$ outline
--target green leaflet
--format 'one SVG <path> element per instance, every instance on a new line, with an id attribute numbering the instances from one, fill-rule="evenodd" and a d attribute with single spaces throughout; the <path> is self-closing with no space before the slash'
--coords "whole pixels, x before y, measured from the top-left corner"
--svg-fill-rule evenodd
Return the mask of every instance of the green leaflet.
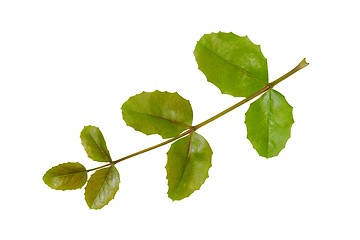
<path id="1" fill-rule="evenodd" d="M 270 89 L 257 100 L 251 104 L 246 114 L 245 121 L 247 128 L 247 137 L 260 156 L 268 158 L 277 156 L 284 147 L 287 141 L 290 137 L 291 127 L 294 122 L 292 114 L 292 108 L 288 103 L 283 95 L 272 89 Z"/>
<path id="2" fill-rule="evenodd" d="M 206 76 L 208 81 L 214 84 L 220 89 L 222 93 L 228 94 L 234 96 L 247 97 L 264 87 L 268 82 L 268 74 L 267 61 L 260 50 L 260 46 L 253 44 L 247 36 L 243 37 L 238 36 L 232 33 L 219 32 L 217 33 L 205 34 L 198 42 L 195 48 L 194 53 L 199 68 Z"/>
<path id="3" fill-rule="evenodd" d="M 87 153 L 88 157 L 95 161 L 104 162 L 110 162 L 112 161 L 108 150 L 106 144 L 105 140 L 101 132 L 98 127 L 92 126 L 85 126 L 81 132 L 80 136 L 82 144 L 84 148 Z"/>
<path id="4" fill-rule="evenodd" d="M 114 165 L 110 166 L 110 167 L 98 170 L 91 176 L 85 189 L 85 199 L 90 209 L 100 209 L 109 203 L 114 197 L 119 188 L 120 181 L 120 177 L 119 173 Z"/>
<path id="5" fill-rule="evenodd" d="M 179 140 L 172 144 L 170 149 L 167 153 L 167 162 L 166 167 L 168 183 L 168 196 L 173 200 L 180 200 L 189 196 L 196 190 L 198 190 L 208 177 L 208 171 L 211 166 L 212 151 L 207 141 L 199 134 L 193 132 L 189 135 Z"/>
<path id="6" fill-rule="evenodd" d="M 143 92 L 129 98 L 121 107 L 123 118 L 127 125 L 132 127 L 136 130 L 148 135 L 153 134 L 158 134 L 164 138 L 168 138 L 176 136 L 183 131 L 189 128 L 192 124 L 193 114 L 191 106 L 189 101 L 183 98 L 177 93 L 155 91 L 153 92 Z"/>
<path id="7" fill-rule="evenodd" d="M 87 179 L 87 172 L 85 168 L 82 164 L 78 163 L 68 162 L 70 163 L 64 163 L 54 167 L 48 170 L 43 177 L 43 181 L 51 188 L 57 190 L 72 190 L 81 188 L 86 183 Z"/>

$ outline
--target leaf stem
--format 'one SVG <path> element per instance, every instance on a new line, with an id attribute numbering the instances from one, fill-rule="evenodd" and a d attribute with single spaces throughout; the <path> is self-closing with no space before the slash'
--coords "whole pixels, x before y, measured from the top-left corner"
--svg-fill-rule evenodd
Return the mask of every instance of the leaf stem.
<path id="1" fill-rule="evenodd" d="M 237 103 L 221 112 L 206 120 L 194 126 L 195 131 L 196 130 L 204 126 L 213 121 L 226 114 L 244 104 L 249 101 L 265 92 L 271 88 L 269 85 L 264 86 L 262 89 L 246 98 Z"/>
<path id="2" fill-rule="evenodd" d="M 189 134 L 194 131 L 192 128 L 190 128 L 188 129 L 177 136 L 176 136 L 158 144 L 142 150 L 124 157 L 119 159 L 115 161 L 113 161 L 113 164 L 115 164 L 119 162 L 123 161 L 127 159 L 138 155 L 152 150 L 168 144 L 172 142 Z"/>
<path id="3" fill-rule="evenodd" d="M 111 162 L 101 166 L 87 170 L 87 172 L 88 172 L 100 169 L 108 166 L 113 165 L 125 160 L 141 154 L 147 152 L 165 145 L 185 136 L 189 134 L 195 130 L 191 127 L 190 128 L 183 132 L 177 136 L 174 137 L 155 145 L 139 151 L 121 158 L 117 160 Z"/>
<path id="4" fill-rule="evenodd" d="M 268 84 L 272 88 L 276 85 L 284 80 L 295 73 L 305 67 L 310 64 L 309 63 L 308 64 L 305 57 L 298 65 L 287 73 L 285 74 L 279 78 Z"/>
<path id="5" fill-rule="evenodd" d="M 125 160 L 141 154 L 152 150 L 168 144 L 177 140 L 191 133 L 213 121 L 228 113 L 233 110 L 255 98 L 261 95 L 276 85 L 295 73 L 308 65 L 305 58 L 298 64 L 298 65 L 287 73 L 272 82 L 268 84 L 258 91 L 237 103 L 221 112 L 206 120 L 196 125 L 191 127 L 180 134 L 174 137 L 155 145 L 139 151 L 121 158 L 117 160 L 98 167 L 87 170 L 88 172 L 100 169 L 109 166 L 113 165 Z"/>
<path id="6" fill-rule="evenodd" d="M 194 126 L 195 131 L 196 130 L 204 126 L 220 117 L 237 108 L 242 105 L 259 96 L 268 90 L 295 73 L 308 65 L 305 58 L 297 65 L 297 66 L 279 78 L 268 84 L 258 91 L 230 107 L 221 112 L 206 120 Z"/>

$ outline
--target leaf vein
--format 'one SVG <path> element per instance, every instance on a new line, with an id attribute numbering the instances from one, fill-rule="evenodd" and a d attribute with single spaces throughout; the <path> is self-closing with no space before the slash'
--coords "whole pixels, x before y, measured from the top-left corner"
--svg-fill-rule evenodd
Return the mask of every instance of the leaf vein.
<path id="1" fill-rule="evenodd" d="M 171 119 L 166 118 L 162 116 L 149 113 L 143 112 L 141 112 L 133 110 L 126 109 L 126 111 L 140 114 L 144 115 L 148 115 L 152 117 L 159 118 L 163 120 L 167 121 L 171 123 L 176 124 L 182 127 L 188 128 L 192 127 L 191 126 L 181 122 Z"/>
<path id="2" fill-rule="evenodd" d="M 103 153 L 101 154 L 105 156 L 105 160 L 106 158 L 108 162 L 111 162 L 112 161 L 110 157 L 108 155 L 99 144 L 95 139 L 91 132 L 89 132 L 89 134 L 91 137 L 91 138 L 95 144 L 100 150 L 101 153 Z"/>
<path id="3" fill-rule="evenodd" d="M 100 193 L 102 190 L 105 184 L 110 172 L 111 167 L 109 167 L 107 172 L 106 175 L 105 179 L 102 181 L 101 186 L 98 190 L 96 196 L 93 201 L 92 206 L 93 208 L 96 201 L 97 201 L 99 196 L 101 195 Z"/>
<path id="4" fill-rule="evenodd" d="M 222 60 L 228 63 L 236 68 L 251 78 L 263 84 L 266 84 L 248 72 L 243 68 L 230 61 L 226 59 L 220 55 L 213 51 L 205 45 L 203 44 L 199 41 L 198 43 L 204 48 L 210 52 L 212 54 L 216 56 Z"/>
<path id="5" fill-rule="evenodd" d="M 188 163 L 190 160 L 190 152 L 191 144 L 192 140 L 193 132 L 188 136 L 189 138 L 189 142 L 187 148 L 187 150 L 186 163 L 181 175 L 181 180 L 178 185 L 175 191 L 175 193 L 177 193 L 180 187 L 184 180 L 184 176 L 187 168 L 188 167 Z"/>

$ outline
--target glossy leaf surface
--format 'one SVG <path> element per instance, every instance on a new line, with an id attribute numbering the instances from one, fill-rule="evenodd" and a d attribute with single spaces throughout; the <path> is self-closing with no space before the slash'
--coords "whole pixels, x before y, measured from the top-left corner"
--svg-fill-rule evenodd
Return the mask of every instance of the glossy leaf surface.
<path id="1" fill-rule="evenodd" d="M 234 96 L 246 97 L 254 93 L 264 87 L 268 82 L 268 74 L 267 59 L 263 56 L 259 45 L 255 45 L 247 36 L 243 37 L 238 36 L 232 33 L 219 32 L 217 33 L 205 34 L 198 42 L 195 48 L 194 53 L 199 68 L 205 75 L 208 81 L 214 84 L 220 89 L 222 93 L 228 94 Z"/>
<path id="2" fill-rule="evenodd" d="M 153 92 L 143 92 L 134 96 L 129 98 L 122 106 L 122 112 L 123 118 L 127 125 L 132 127 L 136 130 L 149 135 L 152 134 L 158 134 L 164 138 L 168 138 L 176 136 L 183 131 L 189 128 L 192 124 L 193 114 L 191 106 L 189 101 L 183 98 L 177 93 L 155 91 Z"/>
<path id="3" fill-rule="evenodd" d="M 272 89 L 271 89 L 265 93 L 257 100 L 251 104 L 246 114 L 245 121 L 247 128 L 247 137 L 260 156 L 268 158 L 277 156 L 284 147 L 291 134 L 291 127 L 294 122 L 292 112 L 292 108 L 288 103 L 283 95 Z"/>
<path id="4" fill-rule="evenodd" d="M 88 126 L 84 127 L 80 135 L 81 141 L 84 148 L 87 153 L 88 157 L 95 161 L 102 162 L 111 162 L 111 158 L 108 150 L 106 144 L 105 140 L 102 133 L 101 132 L 98 127 L 92 126 Z"/>
<path id="5" fill-rule="evenodd" d="M 48 170 L 43 177 L 43 181 L 51 188 L 57 190 L 72 190 L 81 188 L 86 183 L 87 179 L 87 172 L 84 166 L 80 163 L 68 162 L 69 163 L 64 163 L 54 167 Z"/>
<path id="6" fill-rule="evenodd" d="M 120 181 L 120 177 L 119 173 L 115 167 L 116 166 L 110 166 L 110 167 L 98 170 L 91 176 L 85 189 L 85 199 L 90 209 L 100 209 L 109 203 L 114 197 L 119 188 Z"/>
<path id="7" fill-rule="evenodd" d="M 208 177 L 208 171 L 211 166 L 212 151 L 208 143 L 205 138 L 194 132 L 189 135 L 177 141 L 171 145 L 170 149 L 167 153 L 167 162 L 166 167 L 168 183 L 168 196 L 173 200 L 180 200 L 189 196 L 196 190 L 198 190 Z"/>

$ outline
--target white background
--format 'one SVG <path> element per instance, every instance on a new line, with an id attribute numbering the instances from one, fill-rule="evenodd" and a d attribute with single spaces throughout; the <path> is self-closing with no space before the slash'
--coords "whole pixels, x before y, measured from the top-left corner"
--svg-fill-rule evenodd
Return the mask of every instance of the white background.
<path id="1" fill-rule="evenodd" d="M 359 84 L 359 17 L 357 1 L 225 1 L 90 1 L 67 0 L 59 1 L 4 1 L 0 1 L 0 143 L 1 155 L 0 188 L 1 224 L 0 239 L 128 239 L 351 239 L 360 239 L 360 159 L 358 153 L 360 128 L 358 88 Z M 246 129 L 243 123 L 248 104 L 199 130 L 211 145 L 214 153 L 210 176 L 200 190 L 186 200 L 174 202 L 167 198 L 167 186 L 165 169 L 167 146 L 117 164 L 121 177 L 120 189 L 114 200 L 100 211 L 89 210 L 83 198 L 83 190 L 64 192 L 52 190 L 41 181 L 46 170 L 60 163 L 78 161 L 89 168 L 99 165 L 87 158 L 78 136 L 84 125 L 96 125 L 102 130 L 111 154 L 115 159 L 160 142 L 161 137 L 144 135 L 126 126 L 122 119 L 120 107 L 129 97 L 142 91 L 177 91 L 193 105 L 194 125 L 240 100 L 220 93 L 197 68 L 193 53 L 196 42 L 203 34 L 217 31 L 232 32 L 242 36 L 246 35 L 261 47 L 268 60 L 270 80 L 274 80 L 295 66 L 305 56 L 310 65 L 276 87 L 294 108 L 295 123 L 288 144 L 278 157 L 267 160 L 258 156 L 246 138 Z"/>

